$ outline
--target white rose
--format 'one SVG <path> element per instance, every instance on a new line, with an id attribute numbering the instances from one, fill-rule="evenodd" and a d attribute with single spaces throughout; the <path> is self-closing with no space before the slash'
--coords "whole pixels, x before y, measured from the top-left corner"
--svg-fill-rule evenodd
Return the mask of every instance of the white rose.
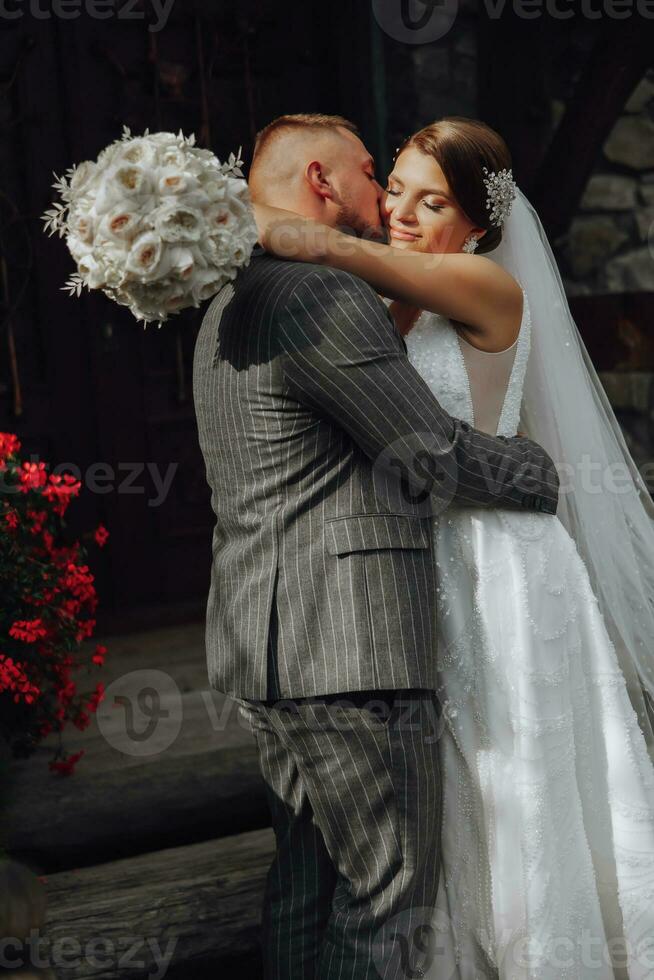
<path id="1" fill-rule="evenodd" d="M 199 185 L 197 178 L 182 168 L 166 167 L 159 170 L 158 181 L 158 190 L 161 195 L 177 195 L 195 190 Z"/>
<path id="2" fill-rule="evenodd" d="M 128 253 L 125 248 L 116 245 L 108 242 L 94 248 L 94 256 L 100 263 L 103 267 L 105 278 L 108 285 L 116 288 L 121 286 L 125 283 L 127 276 L 125 266 L 126 258 Z"/>
<path id="3" fill-rule="evenodd" d="M 97 165 L 98 171 L 106 171 L 113 163 L 120 153 L 120 145 L 111 144 L 98 154 Z"/>
<path id="4" fill-rule="evenodd" d="M 231 197 L 228 197 L 229 207 L 239 226 L 243 228 L 250 226 L 254 223 L 253 213 L 249 202 L 249 198 Z"/>
<path id="5" fill-rule="evenodd" d="M 109 240 L 131 242 L 142 230 L 142 224 L 143 214 L 141 210 L 133 208 L 130 204 L 126 206 L 113 206 L 102 218 L 99 225 L 99 233 Z"/>
<path id="6" fill-rule="evenodd" d="M 220 164 L 212 150 L 196 146 L 191 149 L 192 156 L 203 163 L 219 169 Z"/>
<path id="7" fill-rule="evenodd" d="M 151 282 L 157 277 L 159 264 L 162 252 L 162 242 L 160 237 L 151 230 L 138 236 L 134 241 L 125 261 L 125 268 L 127 272 L 144 282 Z"/>
<path id="8" fill-rule="evenodd" d="M 189 241 L 198 241 L 203 233 L 204 227 L 204 221 L 201 212 L 194 208 L 185 206 L 183 202 L 174 202 L 164 205 L 157 210 L 156 216 L 153 217 L 155 230 L 163 240 L 168 242 Z"/>
<path id="9" fill-rule="evenodd" d="M 142 196 L 148 195 L 152 193 L 152 182 L 149 173 L 140 165 L 126 163 L 117 165 L 111 178 L 120 189 L 123 195 L 127 197 Z"/>
<path id="10" fill-rule="evenodd" d="M 77 262 L 89 252 L 89 246 L 78 236 L 72 233 L 67 235 L 66 242 L 68 248 L 72 256 L 75 260 Z"/>
<path id="11" fill-rule="evenodd" d="M 229 202 L 225 201 L 226 202 L 213 204 L 206 210 L 206 220 L 209 234 L 214 235 L 218 233 L 229 232 L 235 222 L 235 217 L 229 206 Z"/>
<path id="12" fill-rule="evenodd" d="M 141 316 L 147 319 L 155 319 L 164 312 L 165 292 L 157 282 L 143 284 L 134 282 L 129 284 L 129 286 L 118 291 L 123 299 L 135 316 Z"/>
<path id="13" fill-rule="evenodd" d="M 92 244 L 94 235 L 95 221 L 94 216 L 88 212 L 80 212 L 69 216 L 69 226 L 72 230 L 74 235 L 82 242 L 88 245 Z"/>
<path id="14" fill-rule="evenodd" d="M 193 295 L 196 302 L 201 302 L 213 296 L 224 284 L 228 276 L 215 269 L 207 269 L 205 270 L 199 270 L 193 278 L 192 289 Z"/>
<path id="15" fill-rule="evenodd" d="M 99 182 L 96 191 L 94 204 L 94 208 L 97 215 L 102 215 L 108 211 L 113 207 L 124 203 L 124 195 L 117 184 L 105 174 Z"/>
<path id="16" fill-rule="evenodd" d="M 205 237 L 198 242 L 190 244 L 188 247 L 193 257 L 196 269 L 206 268 L 208 264 L 208 259 L 204 245 L 209 240 Z"/>
<path id="17" fill-rule="evenodd" d="M 176 289 L 172 291 L 164 300 L 164 307 L 167 312 L 173 313 L 185 308 L 188 306 L 193 305 L 194 299 L 192 292 L 182 285 L 178 285 Z"/>
<path id="18" fill-rule="evenodd" d="M 164 289 L 160 288 L 155 284 L 148 291 L 145 287 L 134 284 L 129 290 L 121 292 L 122 300 L 130 309 L 135 316 L 147 320 L 165 320 L 168 313 L 173 313 L 192 304 L 192 298 L 183 285 Z"/>
<path id="19" fill-rule="evenodd" d="M 179 170 L 183 170 L 186 163 L 186 157 L 182 150 L 176 144 L 161 147 L 158 151 L 158 161 L 162 167 L 171 167 Z"/>
<path id="20" fill-rule="evenodd" d="M 245 242 L 235 237 L 232 252 L 232 261 L 235 266 L 239 268 L 245 264 L 251 253 L 251 247 Z"/>
<path id="21" fill-rule="evenodd" d="M 167 281 L 179 285 L 179 280 L 186 281 L 191 279 L 196 267 L 196 258 L 192 249 L 188 246 L 166 244 L 164 248 L 159 268 L 159 277 L 163 281 L 164 277 L 168 277 Z"/>
<path id="22" fill-rule="evenodd" d="M 148 138 L 135 138 L 122 144 L 122 146 L 117 156 L 117 160 L 121 163 L 128 164 L 135 164 L 141 167 L 146 168 L 150 167 L 155 160 L 156 154 L 155 147 L 150 143 Z"/>
<path id="23" fill-rule="evenodd" d="M 91 253 L 86 253 L 78 262 L 78 270 L 86 283 L 91 289 L 101 288 L 106 282 L 106 271 L 104 266 L 95 259 Z"/>
<path id="24" fill-rule="evenodd" d="M 158 147 L 165 146 L 179 146 L 177 134 L 167 131 L 162 131 L 148 135 L 147 139 Z"/>
<path id="25" fill-rule="evenodd" d="M 202 181 L 202 188 L 209 199 L 212 203 L 224 201 L 226 194 L 226 183 L 224 177 L 221 176 L 220 179 L 213 178 Z"/>
<path id="26" fill-rule="evenodd" d="M 192 208 L 200 213 L 203 218 L 211 203 L 198 181 L 196 189 L 187 191 L 180 200 L 187 207 Z"/>
<path id="27" fill-rule="evenodd" d="M 254 226 L 254 219 L 249 203 L 227 196 L 224 202 L 212 205 L 207 209 L 206 218 L 211 234 L 221 233 L 238 234 L 248 234 Z"/>
<path id="28" fill-rule="evenodd" d="M 226 192 L 228 197 L 249 202 L 249 189 L 245 179 L 230 177 L 229 176 L 225 178 L 227 182 Z"/>

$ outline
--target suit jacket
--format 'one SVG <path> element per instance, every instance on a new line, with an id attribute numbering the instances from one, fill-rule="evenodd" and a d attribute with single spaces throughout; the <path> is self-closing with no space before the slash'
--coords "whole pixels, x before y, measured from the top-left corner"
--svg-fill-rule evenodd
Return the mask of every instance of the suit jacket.
<path id="1" fill-rule="evenodd" d="M 542 448 L 524 438 L 491 437 L 446 414 L 407 358 L 406 345 L 385 305 L 368 285 L 353 275 L 318 266 L 279 260 L 259 250 L 238 277 L 214 298 L 204 317 L 194 352 L 193 391 L 201 446 L 216 519 L 206 625 L 209 683 L 216 689 L 241 698 L 298 697 L 369 689 L 436 688 L 436 580 L 431 519 L 450 504 L 556 512 L 559 483 L 554 465 Z"/>

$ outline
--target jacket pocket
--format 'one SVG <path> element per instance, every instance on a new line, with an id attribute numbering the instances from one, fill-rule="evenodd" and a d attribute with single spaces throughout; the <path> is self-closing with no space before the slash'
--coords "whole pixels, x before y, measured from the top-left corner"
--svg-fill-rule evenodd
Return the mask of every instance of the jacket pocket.
<path id="1" fill-rule="evenodd" d="M 431 517 L 423 518 L 410 515 L 380 514 L 364 514 L 328 519 L 324 524 L 327 551 L 331 554 L 339 556 L 354 552 L 387 549 L 428 549 L 431 543 Z"/>

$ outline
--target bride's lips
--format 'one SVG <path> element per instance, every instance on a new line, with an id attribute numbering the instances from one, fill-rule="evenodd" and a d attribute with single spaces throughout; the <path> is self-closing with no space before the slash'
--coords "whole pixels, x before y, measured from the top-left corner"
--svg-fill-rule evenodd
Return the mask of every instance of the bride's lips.
<path id="1" fill-rule="evenodd" d="M 390 232 L 391 236 L 400 240 L 409 241 L 414 241 L 421 237 L 420 235 L 416 235 L 406 231 L 397 229 L 391 226 L 390 227 Z"/>

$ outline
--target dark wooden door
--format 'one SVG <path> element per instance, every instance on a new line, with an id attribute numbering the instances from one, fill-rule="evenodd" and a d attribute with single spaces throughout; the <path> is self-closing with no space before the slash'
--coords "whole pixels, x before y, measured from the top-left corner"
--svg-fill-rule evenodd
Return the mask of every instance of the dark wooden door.
<path id="1" fill-rule="evenodd" d="M 71 299 L 61 288 L 74 266 L 62 239 L 44 236 L 40 216 L 52 200 L 53 171 L 60 175 L 72 164 L 93 157 L 128 125 L 136 135 L 146 128 L 192 132 L 221 157 L 243 144 L 247 160 L 256 130 L 280 113 L 303 111 L 352 112 L 366 129 L 365 111 L 371 95 L 356 80 L 367 77 L 368 22 L 362 23 L 355 4 L 343 3 L 327 12 L 321 4 L 290 0 L 284 4 L 253 2 L 175 4 L 165 29 L 151 33 L 143 21 L 35 18 L 28 14 L 0 23 L 0 114 L 1 250 L 7 269 L 0 368 L 0 429 L 18 432 L 25 451 L 54 465 L 73 464 L 83 478 L 83 494 L 69 509 L 70 530 L 81 532 L 102 521 L 111 532 L 108 546 L 91 557 L 100 595 L 99 622 L 110 629 L 201 613 L 208 591 L 213 517 L 197 435 L 191 391 L 192 354 L 203 310 L 185 312 L 160 328 L 139 326 L 129 313 L 97 293 Z M 359 59 L 347 24 L 362 33 Z M 339 50 L 338 36 L 348 42 L 344 53 Z M 157 476 L 170 482 L 163 494 Z"/>

